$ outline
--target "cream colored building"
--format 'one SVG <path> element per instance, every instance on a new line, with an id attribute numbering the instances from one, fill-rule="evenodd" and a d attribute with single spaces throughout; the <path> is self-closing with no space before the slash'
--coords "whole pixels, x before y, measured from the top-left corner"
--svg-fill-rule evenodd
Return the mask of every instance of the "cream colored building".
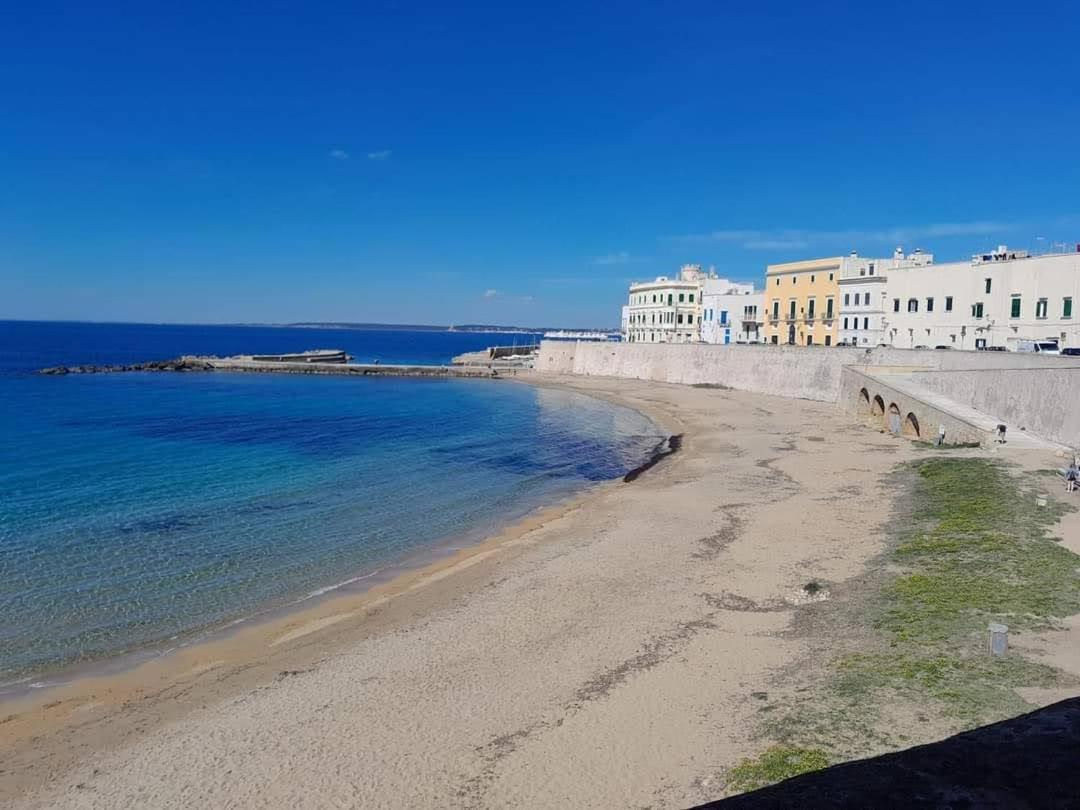
<path id="1" fill-rule="evenodd" d="M 634 283 L 630 286 L 624 339 L 629 342 L 672 343 L 698 342 L 701 307 L 701 290 L 705 274 L 698 265 L 686 265 L 681 268 L 678 278 L 673 279 L 662 276 L 651 282 Z"/>
<path id="2" fill-rule="evenodd" d="M 1034 256 L 1002 246 L 993 251 L 973 256 L 971 260 L 889 270 L 885 287 L 884 343 L 903 348 L 943 346 L 958 349 L 976 349 L 994 347 L 1017 349 L 1021 341 L 1056 341 L 1060 347 L 1080 347 L 1080 325 L 1075 307 L 1080 298 L 1080 244 L 1077 252 Z"/>
<path id="3" fill-rule="evenodd" d="M 724 331 L 706 327 L 705 319 L 714 324 L 721 311 L 726 312 L 726 296 L 753 295 L 753 285 L 734 282 L 718 277 L 714 270 L 704 271 L 700 265 L 689 264 L 682 267 L 677 278 L 662 276 L 651 282 L 636 282 L 630 286 L 628 303 L 623 309 L 623 336 L 629 342 L 668 343 L 723 342 Z M 756 325 L 747 324 L 747 332 L 756 334 Z M 744 319 L 740 308 L 739 323 L 741 329 Z M 760 309 L 760 302 L 743 302 L 756 305 L 755 309 Z M 713 299 L 707 307 L 704 301 L 706 297 Z M 733 320 L 736 314 L 732 309 Z"/>

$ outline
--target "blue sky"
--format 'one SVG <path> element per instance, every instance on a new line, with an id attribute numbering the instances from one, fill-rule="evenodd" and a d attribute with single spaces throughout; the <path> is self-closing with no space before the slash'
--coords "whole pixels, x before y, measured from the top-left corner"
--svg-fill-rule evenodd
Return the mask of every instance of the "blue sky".
<path id="1" fill-rule="evenodd" d="M 627 283 L 698 261 L 736 279 L 759 279 L 766 263 L 848 252 L 889 255 L 896 243 L 956 259 L 1001 242 L 1032 248 L 1080 240 L 1080 13 L 1065 3 L 943 3 L 893 5 L 820 3 L 466 4 L 353 3 L 11 4 L 0 28 L 0 318 L 223 322 L 326 320 L 447 323 L 488 322 L 574 326 L 616 324 Z"/>

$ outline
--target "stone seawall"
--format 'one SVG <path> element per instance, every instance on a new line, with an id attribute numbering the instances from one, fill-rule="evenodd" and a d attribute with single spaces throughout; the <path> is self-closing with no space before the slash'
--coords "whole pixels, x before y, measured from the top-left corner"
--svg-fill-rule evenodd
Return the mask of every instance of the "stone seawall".
<path id="1" fill-rule="evenodd" d="M 543 341 L 535 368 L 541 372 L 622 377 L 682 384 L 708 384 L 773 395 L 830 402 L 839 402 L 844 367 L 938 371 L 966 371 L 991 372 L 1006 369 L 1043 369 L 1055 371 L 1080 367 L 1080 358 L 1050 357 L 1030 354 L 936 350 L 911 350 L 881 347 L 872 349 L 749 345 L 601 343 Z"/>
<path id="2" fill-rule="evenodd" d="M 1073 447 L 1080 447 L 1080 367 L 1036 369 L 1029 368 L 927 371 L 914 373 L 912 377 L 928 389 L 987 413 L 994 414 L 1005 422 L 1023 428 L 1047 439 Z"/>
<path id="3" fill-rule="evenodd" d="M 889 378 L 908 381 L 903 394 L 893 390 L 892 398 L 908 412 L 923 423 L 916 433 L 932 436 L 942 424 L 950 437 L 964 441 L 986 434 L 967 417 L 971 409 L 990 415 L 1018 429 L 1022 427 L 1050 441 L 1080 447 L 1080 357 L 1062 357 L 1004 352 L 966 352 L 946 350 L 912 350 L 883 347 L 869 349 L 751 345 L 570 343 L 544 341 L 535 366 L 539 372 L 632 378 L 679 384 L 721 386 L 763 394 L 836 403 L 856 414 L 867 406 L 855 400 L 863 384 L 856 385 L 855 376 L 871 375 L 879 388 L 890 386 Z M 888 414 L 873 414 L 870 421 L 887 421 Z"/>

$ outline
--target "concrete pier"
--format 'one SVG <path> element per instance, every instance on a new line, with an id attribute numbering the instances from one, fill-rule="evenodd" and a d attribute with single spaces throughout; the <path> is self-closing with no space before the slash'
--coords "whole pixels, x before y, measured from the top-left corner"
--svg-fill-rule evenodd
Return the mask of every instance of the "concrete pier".
<path id="1" fill-rule="evenodd" d="M 184 357 L 180 361 L 188 362 L 211 371 L 306 374 L 346 376 L 396 376 L 419 377 L 463 377 L 488 378 L 500 376 L 498 370 L 484 367 L 432 365 L 352 364 L 309 362 L 275 362 L 230 358 Z"/>

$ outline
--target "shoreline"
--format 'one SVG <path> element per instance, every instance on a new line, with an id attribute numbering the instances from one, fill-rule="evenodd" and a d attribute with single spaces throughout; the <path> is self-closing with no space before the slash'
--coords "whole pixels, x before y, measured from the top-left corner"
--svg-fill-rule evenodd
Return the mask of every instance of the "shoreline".
<path id="1" fill-rule="evenodd" d="M 183 688 L 208 676 L 225 683 L 255 667 L 283 667 L 289 673 L 287 660 L 314 643 L 340 647 L 349 641 L 337 636 L 345 632 L 362 637 L 385 630 L 401 620 L 397 612 L 415 614 L 415 606 L 392 604 L 412 599 L 425 604 L 440 602 L 471 586 L 469 580 L 483 575 L 482 569 L 529 546 L 528 535 L 587 506 L 612 488 L 626 485 L 621 477 L 602 482 L 586 483 L 583 488 L 533 509 L 480 539 L 469 539 L 466 531 L 368 572 L 351 577 L 325 591 L 202 631 L 171 648 L 167 640 L 148 649 L 136 650 L 99 660 L 28 675 L 26 688 L 0 695 L 0 752 L 9 754 L 23 743 L 81 725 L 86 713 L 124 712 L 146 696 Z M 593 397 L 640 412 L 665 433 L 672 425 L 671 417 L 660 410 L 631 404 L 616 395 Z M 525 374 L 508 379 L 525 384 L 571 390 L 575 387 Z M 633 473 L 665 461 L 672 451 L 660 450 L 669 442 L 665 438 Z M 380 575 L 375 582 L 355 590 L 348 587 L 351 582 Z M 21 794 L 21 787 L 10 794 L 0 779 L 0 801 Z M 187 712 L 181 709 L 160 720 L 167 723 L 182 718 Z"/>
<path id="2" fill-rule="evenodd" d="M 760 753 L 763 712 L 817 672 L 836 643 L 832 610 L 845 608 L 887 545 L 889 510 L 900 505 L 889 474 L 898 464 L 927 455 L 909 442 L 850 422 L 822 403 L 642 381 L 529 375 L 529 384 L 563 386 L 644 412 L 668 433 L 686 435 L 682 449 L 633 483 L 609 482 L 431 567 L 359 596 L 339 595 L 299 617 L 179 656 L 170 665 L 94 685 L 0 722 L 0 747 L 6 759 L 0 801 L 27 808 L 142 806 L 454 806 L 686 807 L 724 796 L 726 774 L 738 761 Z M 1018 451 L 1034 465 L 1046 466 L 1036 451 Z"/>
<path id="3" fill-rule="evenodd" d="M 668 436 L 660 441 L 638 467 L 608 481 L 586 482 L 506 520 L 495 521 L 494 529 L 474 526 L 380 563 L 373 570 L 359 569 L 342 580 L 218 624 L 199 628 L 144 646 L 100 658 L 34 671 L 0 684 L 0 719 L 52 701 L 55 690 L 76 689 L 85 681 L 96 683 L 131 674 L 154 663 L 167 668 L 169 659 L 184 652 L 198 656 L 201 646 L 227 642 L 248 631 L 257 631 L 280 624 L 291 624 L 310 612 L 322 614 L 326 603 L 341 598 L 340 610 L 353 611 L 364 609 L 363 600 L 372 590 L 379 590 L 379 600 L 390 599 L 417 586 L 414 580 L 465 564 L 474 553 L 490 553 L 489 545 L 513 539 L 585 503 L 602 488 L 632 480 L 676 451 L 681 437 Z M 658 414 L 632 407 L 653 422 L 661 433 L 667 431 Z M 539 387 L 546 386 L 524 375 L 507 378 Z M 593 397 L 617 406 L 630 407 L 618 398 Z M 373 581 L 355 588 L 350 586 L 368 579 Z M 666 449 L 671 439 L 676 449 Z M 566 390 L 568 386 L 551 385 Z"/>

